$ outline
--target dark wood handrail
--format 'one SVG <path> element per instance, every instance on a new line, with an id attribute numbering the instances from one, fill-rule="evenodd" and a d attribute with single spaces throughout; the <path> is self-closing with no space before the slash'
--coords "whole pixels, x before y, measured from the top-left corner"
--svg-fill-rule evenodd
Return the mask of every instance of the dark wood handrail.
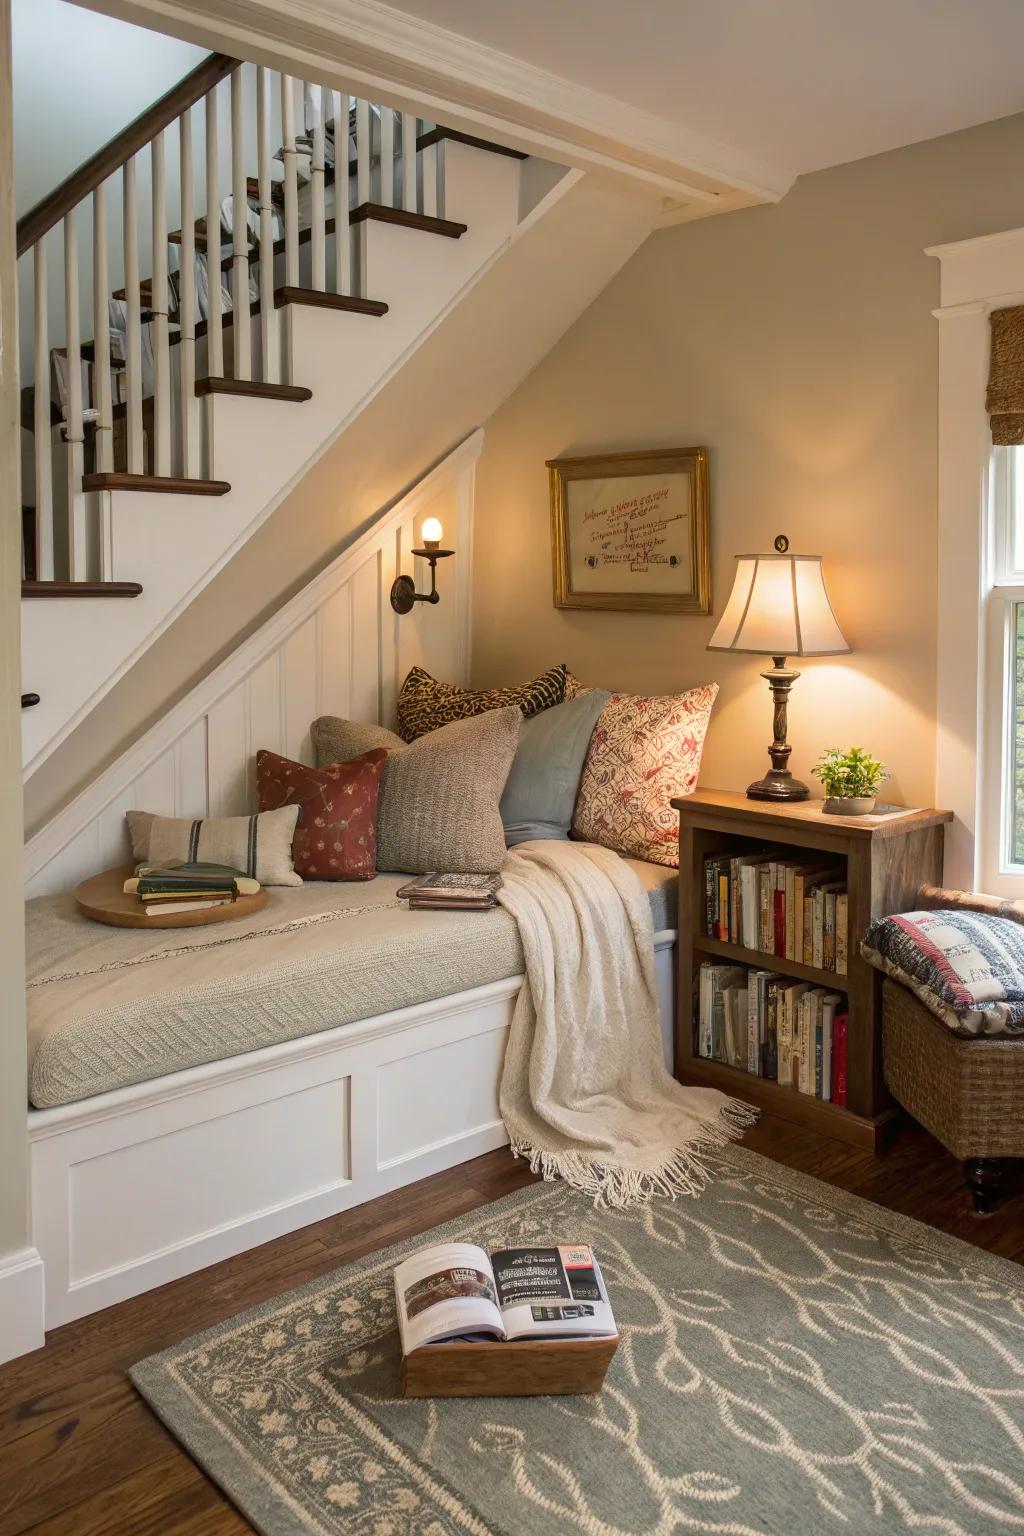
<path id="1" fill-rule="evenodd" d="M 61 184 L 17 221 L 17 256 L 21 256 L 109 176 L 123 165 L 158 133 L 204 96 L 209 90 L 238 66 L 238 61 L 222 54 L 211 54 L 194 69 L 86 161 Z"/>

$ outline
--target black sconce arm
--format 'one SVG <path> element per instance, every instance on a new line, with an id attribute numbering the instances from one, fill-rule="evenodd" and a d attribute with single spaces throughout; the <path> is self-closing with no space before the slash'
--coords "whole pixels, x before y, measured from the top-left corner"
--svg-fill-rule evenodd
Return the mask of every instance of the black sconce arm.
<path id="1" fill-rule="evenodd" d="M 436 605 L 441 599 L 436 587 L 436 566 L 439 559 L 452 556 L 455 551 L 441 548 L 428 542 L 425 547 L 412 549 L 412 554 L 427 560 L 430 566 L 431 584 L 429 593 L 416 593 L 414 579 L 404 574 L 397 577 L 393 584 L 390 595 L 391 606 L 396 613 L 403 614 L 410 612 L 416 602 L 428 602 Z"/>

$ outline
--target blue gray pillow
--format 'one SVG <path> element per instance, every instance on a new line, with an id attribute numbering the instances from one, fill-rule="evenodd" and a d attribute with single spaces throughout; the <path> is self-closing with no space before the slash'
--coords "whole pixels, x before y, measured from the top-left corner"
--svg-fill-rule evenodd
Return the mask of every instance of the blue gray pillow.
<path id="1" fill-rule="evenodd" d="M 547 709 L 522 723 L 514 762 L 499 806 L 508 847 L 533 839 L 568 839 L 580 779 L 592 733 L 609 692 L 596 689 Z"/>

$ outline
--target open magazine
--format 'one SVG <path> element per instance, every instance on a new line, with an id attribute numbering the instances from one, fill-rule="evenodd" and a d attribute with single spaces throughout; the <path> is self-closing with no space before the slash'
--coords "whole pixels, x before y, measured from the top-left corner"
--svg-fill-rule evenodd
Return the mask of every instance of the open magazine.
<path id="1" fill-rule="evenodd" d="M 550 1337 L 565 1338 L 615 1337 L 616 1328 L 600 1268 L 589 1246 L 582 1244 L 500 1250 L 489 1254 L 476 1245 L 456 1242 L 435 1245 L 409 1257 L 395 1270 L 395 1291 L 403 1354 L 408 1354 L 422 1345 L 472 1337 L 507 1340 Z"/>

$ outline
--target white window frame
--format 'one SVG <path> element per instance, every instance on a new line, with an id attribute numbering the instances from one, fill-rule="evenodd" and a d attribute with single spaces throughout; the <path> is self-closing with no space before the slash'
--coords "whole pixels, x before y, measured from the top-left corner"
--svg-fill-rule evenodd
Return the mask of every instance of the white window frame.
<path id="1" fill-rule="evenodd" d="M 989 518 L 989 556 L 991 575 L 984 598 L 983 654 L 986 660 L 981 706 L 980 760 L 982 772 L 978 859 L 981 888 L 999 895 L 1024 896 L 1024 863 L 1015 862 L 1012 856 L 1014 825 L 1014 769 L 1016 682 L 1016 609 L 1024 600 L 1024 569 L 1016 565 L 1017 519 L 1024 516 L 1024 504 L 1018 496 L 1024 468 L 1008 450 L 993 449 L 991 462 Z"/>
<path id="2" fill-rule="evenodd" d="M 934 312 L 939 322 L 939 445 L 936 801 L 955 815 L 947 832 L 944 883 L 1003 896 L 1024 896 L 1024 869 L 1009 860 L 1012 728 L 1010 707 L 1013 602 L 1024 599 L 1024 575 L 1008 561 L 1011 505 L 999 476 L 1006 456 L 994 453 L 984 403 L 990 348 L 989 317 L 993 309 L 1024 302 L 1024 228 L 929 249 L 941 262 L 941 307 Z"/>

